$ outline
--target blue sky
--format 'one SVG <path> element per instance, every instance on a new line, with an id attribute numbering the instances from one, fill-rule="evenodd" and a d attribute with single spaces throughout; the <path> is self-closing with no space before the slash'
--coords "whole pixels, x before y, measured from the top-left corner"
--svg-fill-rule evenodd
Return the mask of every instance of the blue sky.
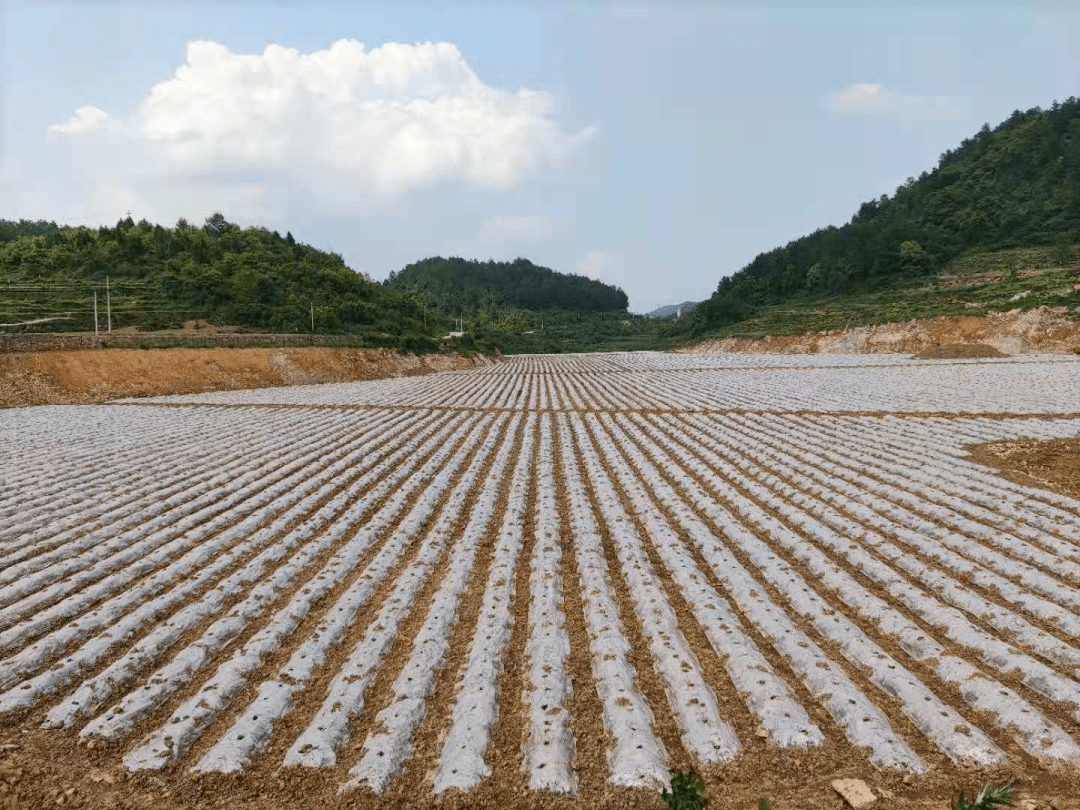
<path id="1" fill-rule="evenodd" d="M 988 121 L 1080 93 L 1080 9 L 1068 3 L 888 7 L 849 3 L 820 6 L 675 2 L 662 4 L 536 3 L 380 4 L 208 3 L 8 3 L 0 7 L 0 216 L 54 219 L 75 224 L 114 223 L 126 213 L 171 225 L 180 215 L 198 223 L 215 209 L 243 225 L 261 224 L 342 254 L 350 266 L 377 278 L 425 256 L 455 254 L 479 259 L 525 257 L 560 270 L 582 272 L 623 286 L 635 311 L 710 294 L 720 277 L 736 270 L 759 253 L 825 224 L 843 224 L 862 201 L 890 192 Z"/>

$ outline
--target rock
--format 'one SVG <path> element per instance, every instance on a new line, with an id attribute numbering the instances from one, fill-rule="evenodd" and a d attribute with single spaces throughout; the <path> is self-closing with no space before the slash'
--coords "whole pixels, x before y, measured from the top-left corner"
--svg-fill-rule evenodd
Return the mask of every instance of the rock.
<path id="1" fill-rule="evenodd" d="M 831 782 L 832 786 L 853 810 L 859 810 L 868 807 L 878 799 L 864 781 L 856 779 L 838 779 Z"/>

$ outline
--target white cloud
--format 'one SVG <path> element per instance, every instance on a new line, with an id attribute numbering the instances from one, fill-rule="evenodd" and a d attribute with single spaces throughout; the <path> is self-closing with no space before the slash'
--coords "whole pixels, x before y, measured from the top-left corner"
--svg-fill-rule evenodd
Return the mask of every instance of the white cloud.
<path id="1" fill-rule="evenodd" d="M 621 286 L 618 270 L 618 265 L 615 255 L 600 251 L 590 251 L 583 255 L 577 262 L 577 270 L 579 274 L 607 283 Z"/>
<path id="2" fill-rule="evenodd" d="M 542 215 L 511 215 L 509 216 L 496 216 L 482 223 L 480 227 L 480 238 L 486 242 L 511 241 L 537 241 L 551 238 L 553 231 L 553 223 L 550 217 Z"/>
<path id="3" fill-rule="evenodd" d="M 260 55 L 236 54 L 214 42 L 190 42 L 186 62 L 172 77 L 154 87 L 142 107 L 142 132 L 149 141 L 160 145 L 172 169 L 194 173 L 255 171 L 314 174 L 322 183 L 352 185 L 391 195 L 444 180 L 466 180 L 481 186 L 511 188 L 536 169 L 560 165 L 593 133 L 590 128 L 576 134 L 565 133 L 551 117 L 555 101 L 546 93 L 525 89 L 512 92 L 483 85 L 455 46 L 449 43 L 387 44 L 369 51 L 359 42 L 342 39 L 324 50 L 309 54 L 271 44 Z"/>
<path id="4" fill-rule="evenodd" d="M 193 219 L 219 209 L 235 222 L 284 221 L 299 215 L 350 217 L 386 211 L 399 206 L 410 191 L 448 183 L 505 190 L 520 185 L 537 172 L 562 166 L 592 137 L 593 128 L 570 132 L 555 119 L 555 100 L 547 93 L 529 89 L 508 90 L 484 85 L 453 43 L 386 44 L 370 50 L 354 40 L 341 40 L 313 54 L 271 44 L 257 54 L 234 53 L 219 43 L 199 41 L 188 44 L 185 63 L 152 89 L 131 118 L 117 121 L 91 105 L 80 107 L 70 122 L 49 127 L 49 137 L 68 134 L 78 175 L 56 184 L 56 195 L 78 213 L 94 206 L 88 193 L 74 200 L 78 188 L 112 187 L 104 221 L 115 221 L 116 199 L 126 198 L 126 206 L 170 223 L 181 215 Z M 539 232 L 540 219 L 517 222 L 517 234 Z M 106 126 L 108 138 L 83 141 L 76 136 Z M 509 221 L 501 225 L 511 236 L 516 225 Z"/>
<path id="5" fill-rule="evenodd" d="M 109 119 L 109 114 L 92 104 L 87 104 L 76 109 L 73 116 L 65 123 L 52 125 L 47 128 L 47 132 L 51 135 L 71 135 L 95 132 L 104 128 L 106 123 Z"/>
<path id="6" fill-rule="evenodd" d="M 891 90 L 881 84 L 863 83 L 855 83 L 829 95 L 825 100 L 826 106 L 836 112 L 847 113 L 864 113 L 884 115 L 909 120 L 931 120 L 954 117 L 957 112 L 953 101 L 945 96 L 933 96 L 911 95 Z"/>

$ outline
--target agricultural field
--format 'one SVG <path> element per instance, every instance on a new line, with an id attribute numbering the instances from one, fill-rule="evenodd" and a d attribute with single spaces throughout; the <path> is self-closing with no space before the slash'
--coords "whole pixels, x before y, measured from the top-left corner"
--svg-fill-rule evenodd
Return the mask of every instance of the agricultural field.
<path id="1" fill-rule="evenodd" d="M 490 366 L 417 377 L 0 411 L 0 747 L 0 798 L 35 806 L 295 808 L 340 807 L 655 807 L 673 769 L 702 773 L 712 806 L 835 807 L 831 778 L 862 778 L 893 806 L 919 806 L 989 782 L 1011 782 L 1044 796 L 1074 797 L 1080 787 L 1080 501 L 1064 486 L 1034 486 L 975 459 L 973 447 L 1080 438 L 1080 358 L 1060 355 L 921 361 L 904 356 L 618 354 L 518 357 Z"/>

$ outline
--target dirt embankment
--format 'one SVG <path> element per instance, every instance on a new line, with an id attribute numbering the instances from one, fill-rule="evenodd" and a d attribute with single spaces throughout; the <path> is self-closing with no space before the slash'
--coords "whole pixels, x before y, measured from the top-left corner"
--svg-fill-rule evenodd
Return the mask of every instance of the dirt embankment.
<path id="1" fill-rule="evenodd" d="M 1030 353 L 1080 353 L 1080 321 L 1070 317 L 1068 307 L 1041 307 L 1033 309 L 991 313 L 984 317 L 968 316 L 947 316 L 789 336 L 768 336 L 762 339 L 728 338 L 706 341 L 680 350 L 691 353 L 745 352 L 770 353 L 816 353 L 839 354 L 888 353 L 920 354 L 957 346 L 979 346 L 983 352 L 988 348 L 1007 355 Z"/>
<path id="2" fill-rule="evenodd" d="M 0 407 L 52 404 L 76 404 L 97 403 L 121 397 L 152 396 L 297 384 L 340 382 L 417 375 L 489 364 L 495 361 L 484 357 L 466 357 L 456 354 L 411 355 L 388 349 L 305 347 L 301 348 L 120 349 L 0 354 Z"/>

